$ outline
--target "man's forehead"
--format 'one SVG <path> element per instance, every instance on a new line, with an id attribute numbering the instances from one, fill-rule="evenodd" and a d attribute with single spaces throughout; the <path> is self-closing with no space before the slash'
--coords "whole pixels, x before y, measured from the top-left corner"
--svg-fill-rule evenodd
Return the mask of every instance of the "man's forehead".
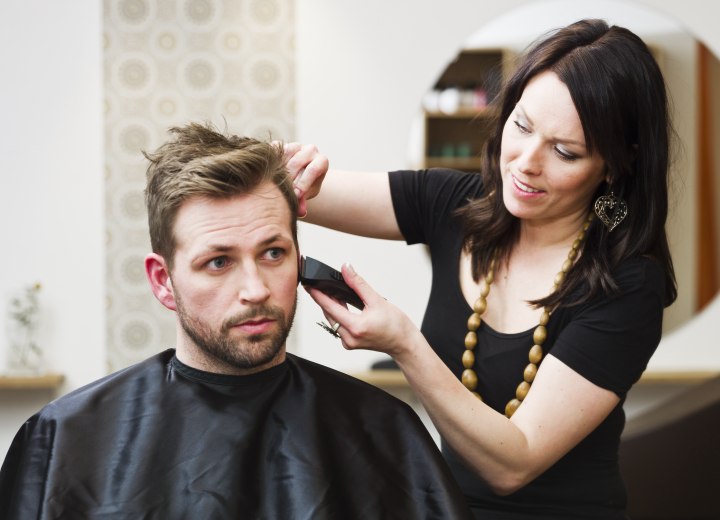
<path id="1" fill-rule="evenodd" d="M 226 242 L 236 236 L 244 236 L 248 239 L 262 243 L 283 238 L 293 240 L 291 212 L 286 200 L 274 184 L 260 186 L 248 193 L 235 195 L 225 198 L 216 198 L 200 196 L 186 200 L 178 213 L 175 225 L 175 237 L 179 246 L 185 243 L 201 241 L 207 245 L 213 243 L 215 247 L 229 247 Z"/>

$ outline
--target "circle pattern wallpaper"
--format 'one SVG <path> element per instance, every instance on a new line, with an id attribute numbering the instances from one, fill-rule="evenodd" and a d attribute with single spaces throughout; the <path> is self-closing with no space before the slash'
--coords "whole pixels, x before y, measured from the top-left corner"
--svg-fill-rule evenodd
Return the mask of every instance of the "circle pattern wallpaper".
<path id="1" fill-rule="evenodd" d="M 143 194 L 146 163 L 142 151 L 151 151 L 164 142 L 169 128 L 192 121 L 209 122 L 232 133 L 266 139 L 294 140 L 295 127 L 294 14 L 292 0 L 104 0 L 104 33 L 103 37 L 105 160 L 107 327 L 108 371 L 115 371 L 175 345 L 174 314 L 155 300 L 144 274 L 144 257 L 150 250 Z"/>

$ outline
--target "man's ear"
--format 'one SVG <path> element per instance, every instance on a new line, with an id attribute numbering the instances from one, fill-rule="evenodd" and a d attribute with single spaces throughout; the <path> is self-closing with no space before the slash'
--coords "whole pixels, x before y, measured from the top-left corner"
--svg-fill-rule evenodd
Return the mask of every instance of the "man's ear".
<path id="1" fill-rule="evenodd" d="M 145 271 L 153 293 L 158 300 L 168 309 L 175 311 L 176 307 L 174 293 L 168 267 L 164 258 L 156 253 L 149 253 L 145 259 Z"/>

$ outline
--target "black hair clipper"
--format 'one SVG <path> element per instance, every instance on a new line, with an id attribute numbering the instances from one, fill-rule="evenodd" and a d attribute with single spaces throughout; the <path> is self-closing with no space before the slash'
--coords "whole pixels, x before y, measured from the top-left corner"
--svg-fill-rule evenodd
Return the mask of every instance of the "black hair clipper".
<path id="1" fill-rule="evenodd" d="M 315 288 L 324 293 L 336 299 L 351 305 L 359 309 L 364 309 L 364 304 L 358 295 L 346 284 L 341 273 L 324 263 L 310 257 L 301 256 L 300 261 L 299 280 L 305 287 Z"/>

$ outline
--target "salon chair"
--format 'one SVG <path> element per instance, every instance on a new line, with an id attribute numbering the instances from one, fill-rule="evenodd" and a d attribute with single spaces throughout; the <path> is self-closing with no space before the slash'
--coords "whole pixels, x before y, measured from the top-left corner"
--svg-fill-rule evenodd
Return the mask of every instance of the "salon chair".
<path id="1" fill-rule="evenodd" d="M 673 397 L 650 410 L 628 421 L 620 445 L 620 469 L 626 484 L 628 495 L 628 515 L 633 520 L 691 520 L 720 519 L 720 377 L 715 377 Z"/>

